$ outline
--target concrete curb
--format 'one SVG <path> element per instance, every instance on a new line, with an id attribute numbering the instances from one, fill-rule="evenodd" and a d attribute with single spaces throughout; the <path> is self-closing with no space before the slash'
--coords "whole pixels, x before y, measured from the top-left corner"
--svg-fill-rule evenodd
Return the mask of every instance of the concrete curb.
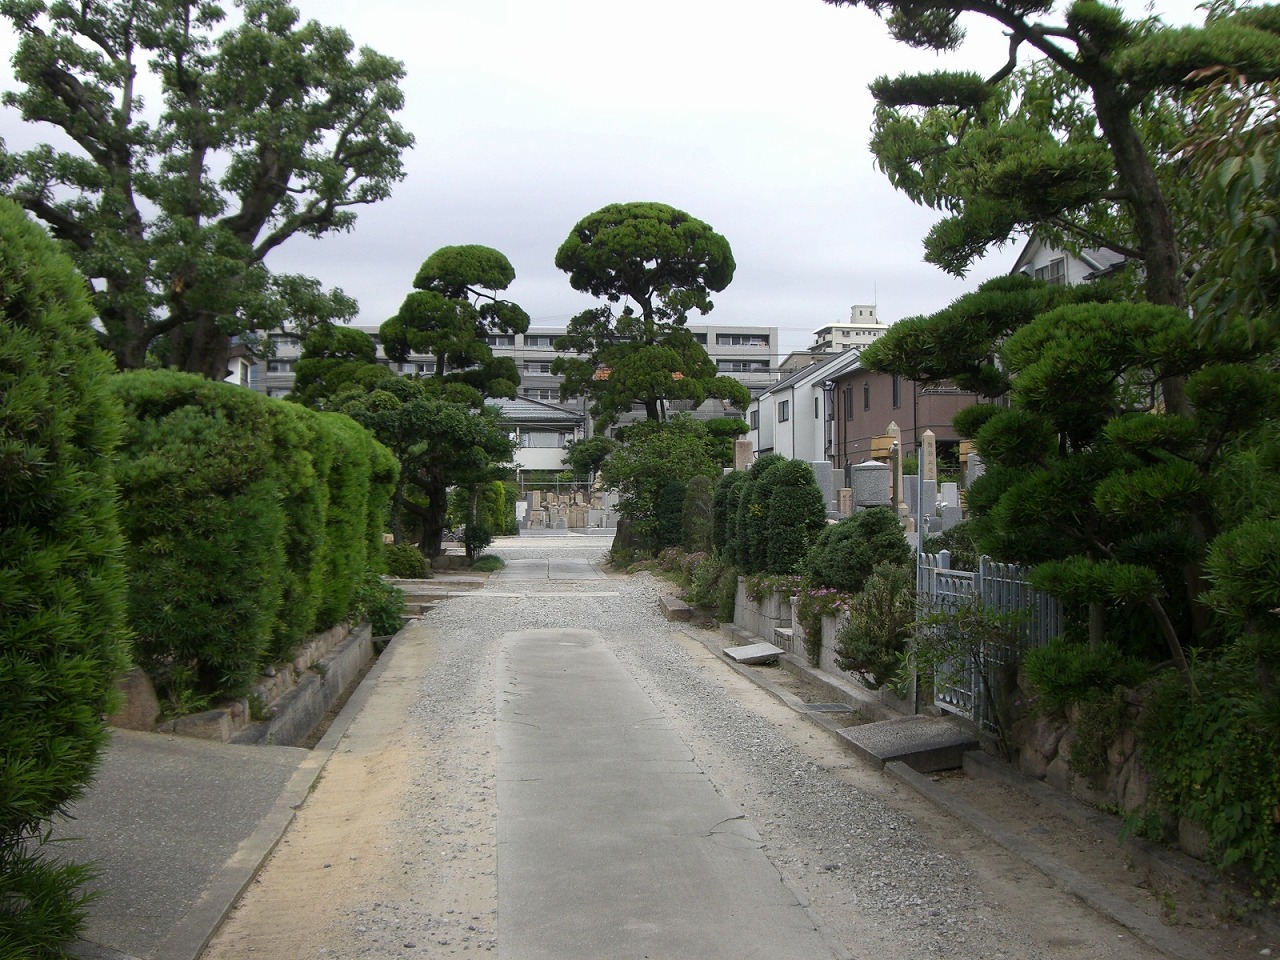
<path id="1" fill-rule="evenodd" d="M 997 821 L 978 810 L 958 800 L 936 785 L 928 776 L 920 774 L 900 762 L 892 762 L 885 765 L 885 772 L 911 788 L 949 814 L 967 824 L 1044 874 L 1058 886 L 1078 897 L 1093 909 L 1111 918 L 1151 947 L 1176 960 L 1215 960 L 1210 954 L 1187 942 L 1172 929 L 1110 893 L 1107 889 L 1073 868 L 1043 851 L 1033 842 L 1007 832 Z"/>
<path id="2" fill-rule="evenodd" d="M 1212 956 L 1179 936 L 1175 930 L 1130 905 L 1075 869 L 1044 852 L 1031 841 L 1006 831 L 996 820 L 951 796 L 927 775 L 919 773 L 900 761 L 885 763 L 884 772 L 1046 875 L 1054 884 L 1080 898 L 1093 909 L 1115 921 L 1144 942 L 1175 960 L 1216 960 Z M 1079 810 L 1078 802 L 1060 796 L 1039 782 L 1032 782 L 977 750 L 965 755 L 965 769 L 972 774 L 999 778 L 1060 810 L 1065 815 L 1095 823 L 1102 815 L 1094 811 L 1091 817 Z M 800 700 L 744 666 L 723 655 L 716 645 L 723 635 L 717 631 L 713 639 L 688 634 L 708 648 L 719 660 L 839 740 L 849 751 L 858 755 L 839 731 L 822 716 L 806 709 Z M 1159 865 L 1164 874 L 1194 879 L 1199 883 L 1213 886 L 1211 873 L 1200 864 L 1145 842 L 1130 840 L 1130 844 L 1152 865 Z M 841 689 L 795 661 L 787 666 L 835 689 Z M 1260 925 L 1269 931 L 1272 925 L 1263 918 Z M 743 632 L 735 630 L 731 635 L 737 640 Z M 1077 809 L 1067 810 L 1074 803 Z"/>

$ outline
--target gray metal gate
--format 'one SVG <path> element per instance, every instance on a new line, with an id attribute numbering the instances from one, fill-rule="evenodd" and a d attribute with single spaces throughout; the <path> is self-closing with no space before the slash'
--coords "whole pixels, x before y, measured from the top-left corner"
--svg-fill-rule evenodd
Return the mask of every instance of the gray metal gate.
<path id="1" fill-rule="evenodd" d="M 1016 627 L 1022 649 L 1045 644 L 1061 632 L 1061 610 L 1053 597 L 1031 586 L 1027 580 L 1025 570 L 1017 565 L 998 563 L 985 556 L 980 558 L 977 571 L 951 570 L 949 551 L 936 554 L 919 554 L 917 569 L 917 606 L 921 617 L 937 613 L 953 613 L 966 605 L 979 605 L 997 613 L 1017 612 L 1023 617 Z M 982 683 L 972 662 L 956 665 L 950 683 L 938 684 L 934 692 L 934 702 L 939 708 L 967 717 L 987 730 L 993 727 L 990 705 L 985 702 Z M 1005 645 L 993 646 L 982 650 L 981 661 L 992 669 L 1017 660 L 1018 651 Z"/>

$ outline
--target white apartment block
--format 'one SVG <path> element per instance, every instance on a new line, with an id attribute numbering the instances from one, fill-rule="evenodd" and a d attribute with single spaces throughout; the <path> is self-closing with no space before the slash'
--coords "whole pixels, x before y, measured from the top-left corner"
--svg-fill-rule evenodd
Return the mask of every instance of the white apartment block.
<path id="1" fill-rule="evenodd" d="M 704 347 L 720 373 L 735 378 L 756 397 L 775 381 L 778 362 L 778 331 L 772 327 L 690 324 L 686 327 Z M 516 363 L 521 379 L 519 397 L 559 405 L 561 378 L 551 373 L 551 364 L 559 354 L 554 347 L 555 340 L 566 333 L 565 326 L 555 327 L 531 327 L 525 334 L 495 334 L 488 336 L 489 344 L 495 355 L 511 357 Z M 301 354 L 301 343 L 294 334 L 274 332 L 269 335 L 274 355 L 257 361 L 249 375 L 249 386 L 275 398 L 288 395 L 293 385 L 295 365 Z M 430 374 L 436 369 L 431 355 L 411 355 L 404 363 L 386 360 L 379 340 L 377 327 L 357 326 L 373 337 L 377 347 L 379 360 L 400 374 Z M 585 412 L 585 402 L 574 398 L 563 405 L 580 412 Z M 707 415 L 720 415 L 722 411 L 717 401 L 707 405 Z"/>
<path id="2" fill-rule="evenodd" d="M 826 353 L 839 352 L 854 348 L 860 349 L 887 331 L 888 326 L 878 320 L 876 305 L 856 304 L 851 307 L 849 322 L 828 325 L 814 331 L 815 342 L 811 351 Z"/>

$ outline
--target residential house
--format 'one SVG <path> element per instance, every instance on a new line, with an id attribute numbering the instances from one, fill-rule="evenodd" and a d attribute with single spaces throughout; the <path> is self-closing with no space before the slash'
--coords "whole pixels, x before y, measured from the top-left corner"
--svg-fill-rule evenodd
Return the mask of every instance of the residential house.
<path id="1" fill-rule="evenodd" d="M 772 385 L 753 401 L 748 411 L 749 438 L 756 454 L 778 453 L 789 458 L 812 462 L 830 460 L 830 433 L 828 428 L 832 406 L 832 392 L 837 377 L 846 369 L 857 365 L 860 350 L 835 353 L 822 362 L 808 365 Z"/>
<path id="2" fill-rule="evenodd" d="M 521 397 L 516 399 L 496 398 L 485 402 L 499 410 L 501 423 L 517 443 L 514 457 L 517 468 L 517 483 L 521 482 L 531 471 L 543 478 L 566 469 L 565 456 L 569 443 L 585 436 L 586 418 L 580 413 L 553 404 Z"/>
<path id="3" fill-rule="evenodd" d="M 1113 251 L 1102 249 L 1090 249 L 1081 251 L 1079 256 L 1047 244 L 1038 236 L 1033 235 L 1027 241 L 1009 273 L 1018 273 L 1051 283 L 1074 284 L 1092 281 L 1118 270 L 1127 262 L 1124 256 Z"/>

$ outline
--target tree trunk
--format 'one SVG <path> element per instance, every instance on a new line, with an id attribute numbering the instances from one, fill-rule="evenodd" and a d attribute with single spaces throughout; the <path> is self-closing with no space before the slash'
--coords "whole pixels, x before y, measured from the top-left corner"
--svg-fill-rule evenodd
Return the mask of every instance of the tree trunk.
<path id="1" fill-rule="evenodd" d="M 169 335 L 169 348 L 165 359 L 167 365 L 185 372 L 196 374 L 211 380 L 224 380 L 228 373 L 228 363 L 232 338 L 222 330 L 214 317 L 202 315 L 190 321 L 176 326 Z"/>

